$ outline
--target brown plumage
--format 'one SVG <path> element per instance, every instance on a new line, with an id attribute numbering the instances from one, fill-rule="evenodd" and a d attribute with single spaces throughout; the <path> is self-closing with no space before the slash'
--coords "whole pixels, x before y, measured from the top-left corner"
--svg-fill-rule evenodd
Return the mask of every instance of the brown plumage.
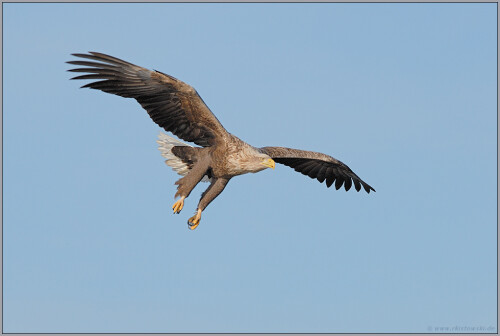
<path id="1" fill-rule="evenodd" d="M 373 188 L 363 181 L 346 165 L 330 156 L 320 153 L 280 147 L 271 147 L 255 148 L 226 131 L 222 125 L 191 86 L 173 77 L 158 71 L 152 71 L 111 56 L 91 51 L 89 54 L 72 54 L 85 60 L 70 61 L 66 63 L 85 67 L 72 69 L 68 71 L 87 73 L 73 78 L 98 80 L 82 86 L 137 100 L 156 124 L 181 139 L 202 147 L 193 147 L 161 133 L 159 142 L 163 157 L 167 158 L 166 163 L 184 177 L 175 182 L 178 186 L 176 195 L 181 197 L 173 206 L 174 213 L 178 213 L 182 210 L 184 200 L 200 181 L 211 181 L 210 185 L 202 195 L 195 215 L 188 220 L 189 228 L 193 229 L 197 227 L 200 221 L 202 212 L 223 190 L 232 177 L 247 173 L 255 173 L 267 168 L 274 168 L 274 161 L 286 165 L 320 182 L 326 181 L 327 188 L 334 183 L 337 190 L 344 184 L 346 192 L 353 185 L 358 192 L 363 187 L 368 194 Z"/>

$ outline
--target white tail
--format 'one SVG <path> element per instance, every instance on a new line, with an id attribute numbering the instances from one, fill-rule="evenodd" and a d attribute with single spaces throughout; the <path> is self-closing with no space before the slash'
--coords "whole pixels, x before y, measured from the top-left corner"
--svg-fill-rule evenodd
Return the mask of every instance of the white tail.
<path id="1" fill-rule="evenodd" d="M 157 142 L 159 145 L 158 149 L 160 150 L 162 156 L 166 159 L 165 163 L 169 166 L 176 172 L 180 175 L 185 176 L 190 170 L 187 164 L 186 164 L 180 159 L 172 153 L 172 147 L 177 146 L 185 146 L 194 147 L 190 145 L 182 142 L 164 133 L 160 132 Z M 209 182 L 207 176 L 204 176 L 202 180 L 204 182 Z"/>

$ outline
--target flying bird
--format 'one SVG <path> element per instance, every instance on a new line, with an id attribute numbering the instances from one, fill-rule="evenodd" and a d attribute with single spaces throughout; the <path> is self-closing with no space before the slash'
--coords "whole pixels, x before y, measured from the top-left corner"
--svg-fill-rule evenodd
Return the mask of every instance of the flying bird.
<path id="1" fill-rule="evenodd" d="M 256 148 L 246 143 L 227 131 L 208 107 L 193 87 L 171 76 L 159 71 L 147 69 L 108 55 L 96 52 L 85 54 L 76 53 L 72 55 L 81 59 L 67 62 L 81 67 L 68 70 L 72 72 L 87 73 L 70 79 L 96 80 L 81 87 L 95 89 L 123 97 L 136 99 L 156 124 L 184 141 L 193 143 L 198 146 L 192 146 L 160 132 L 158 143 L 161 153 L 166 159 L 166 164 L 183 177 L 176 181 L 177 191 L 174 198 L 181 197 L 172 205 L 173 212 L 177 214 L 183 209 L 184 201 L 200 181 L 210 182 L 209 187 L 203 192 L 195 213 L 188 221 L 188 227 L 193 231 L 200 223 L 202 212 L 224 189 L 231 178 L 242 174 L 259 172 L 267 168 L 275 169 L 275 162 L 291 167 L 296 171 L 315 179 L 329 187 L 334 184 L 337 190 L 343 185 L 347 192 L 354 183 L 354 187 L 358 192 L 362 188 L 368 193 L 374 189 L 358 177 L 347 165 L 328 155 L 316 152 L 280 147 L 270 147 Z"/>

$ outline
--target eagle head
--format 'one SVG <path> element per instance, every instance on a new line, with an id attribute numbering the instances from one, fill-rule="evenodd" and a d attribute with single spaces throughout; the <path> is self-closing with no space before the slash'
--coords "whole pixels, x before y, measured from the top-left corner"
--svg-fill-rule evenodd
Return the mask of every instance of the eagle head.
<path id="1" fill-rule="evenodd" d="M 262 159 L 260 163 L 266 167 L 269 168 L 275 169 L 275 161 L 271 158 L 270 157 Z"/>

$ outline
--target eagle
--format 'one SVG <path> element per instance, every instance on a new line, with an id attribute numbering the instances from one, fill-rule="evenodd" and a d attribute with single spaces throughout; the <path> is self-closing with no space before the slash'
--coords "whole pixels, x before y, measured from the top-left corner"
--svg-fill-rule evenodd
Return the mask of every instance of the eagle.
<path id="1" fill-rule="evenodd" d="M 173 213 L 179 214 L 183 208 L 184 201 L 200 181 L 210 182 L 209 186 L 202 194 L 194 215 L 188 219 L 188 228 L 194 230 L 200 223 L 202 212 L 223 190 L 233 177 L 248 173 L 256 173 L 268 168 L 275 169 L 275 163 L 283 164 L 330 187 L 334 184 L 337 190 L 343 186 L 347 192 L 353 186 L 359 192 L 362 188 L 368 193 L 375 190 L 356 175 L 347 165 L 332 157 L 322 153 L 282 147 L 253 147 L 226 130 L 193 87 L 171 76 L 156 70 L 150 70 L 102 53 L 91 52 L 87 54 L 77 53 L 71 55 L 80 59 L 66 62 L 79 67 L 67 71 L 85 74 L 70 78 L 81 80 L 96 80 L 82 86 L 127 98 L 134 98 L 147 112 L 152 120 L 166 131 L 187 142 L 193 143 L 198 146 L 189 145 L 161 132 L 157 142 L 167 165 L 183 177 L 175 182 L 177 189 L 174 199 L 180 198 L 172 205 Z"/>

